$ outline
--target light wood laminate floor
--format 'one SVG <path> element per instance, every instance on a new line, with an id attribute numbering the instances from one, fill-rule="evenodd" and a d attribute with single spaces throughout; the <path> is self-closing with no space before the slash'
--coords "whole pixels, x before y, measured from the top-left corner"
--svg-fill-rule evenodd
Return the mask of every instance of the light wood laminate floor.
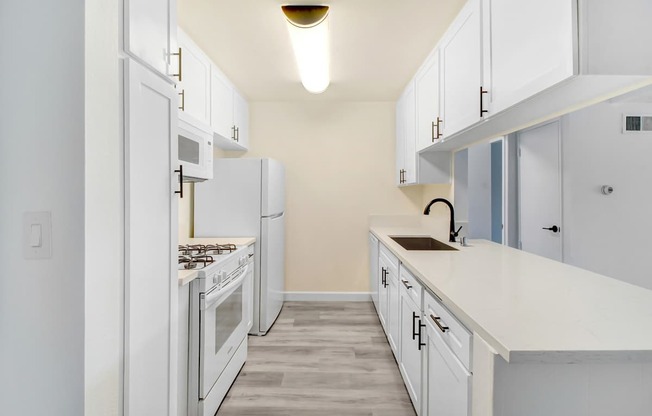
<path id="1" fill-rule="evenodd" d="M 286 302 L 277 322 L 265 337 L 250 336 L 247 361 L 216 415 L 218 416 L 416 416 L 392 353 L 377 317 L 373 304 L 369 302 Z"/>

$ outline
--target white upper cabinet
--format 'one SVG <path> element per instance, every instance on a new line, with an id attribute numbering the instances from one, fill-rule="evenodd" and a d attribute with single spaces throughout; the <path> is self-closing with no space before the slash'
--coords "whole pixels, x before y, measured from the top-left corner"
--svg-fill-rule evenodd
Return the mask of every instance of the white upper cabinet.
<path id="1" fill-rule="evenodd" d="M 235 137 L 236 143 L 245 148 L 248 148 L 249 144 L 249 106 L 246 100 L 238 91 L 234 89 L 233 94 L 233 108 L 235 132 Z"/>
<path id="2" fill-rule="evenodd" d="M 451 152 L 431 152 L 424 154 L 417 153 L 417 114 L 419 107 L 417 100 L 418 91 L 416 89 L 418 80 L 412 80 L 404 91 L 396 106 L 396 162 L 397 186 L 403 186 L 430 183 L 450 183 L 451 161 Z M 422 99 L 426 100 L 427 93 L 423 92 Z"/>
<path id="3" fill-rule="evenodd" d="M 215 67 L 213 67 L 211 78 L 211 123 L 214 133 L 225 139 L 234 140 L 234 124 L 233 87 L 227 78 Z"/>
<path id="4" fill-rule="evenodd" d="M 239 151 L 243 151 L 248 149 L 249 141 L 249 110 L 248 103 L 241 94 L 237 91 L 226 77 L 217 67 L 213 66 L 211 80 L 211 124 L 214 134 L 214 142 L 216 146 L 226 150 Z"/>
<path id="5" fill-rule="evenodd" d="M 404 97 L 404 139 L 405 153 L 403 183 L 405 185 L 417 184 L 416 159 L 416 101 L 414 84 L 412 81 L 406 90 Z"/>
<path id="6" fill-rule="evenodd" d="M 440 139 L 427 144 L 428 125 L 421 120 L 430 109 L 421 111 L 421 106 L 432 106 L 432 102 L 421 100 L 421 83 L 425 87 L 429 65 L 427 61 L 417 76 L 417 101 L 418 149 L 428 152 L 457 150 L 479 141 L 513 132 L 559 116 L 585 106 L 617 96 L 628 91 L 652 84 L 652 54 L 643 52 L 641 41 L 652 38 L 652 25 L 648 24 L 652 11 L 652 3 L 648 0 L 553 0 L 542 2 L 511 0 L 469 0 L 448 29 L 438 46 L 440 65 L 439 129 Z M 424 182 L 417 176 L 419 184 Z"/>
<path id="7" fill-rule="evenodd" d="M 210 133 L 211 115 L 210 109 L 211 101 L 210 95 L 211 67 L 211 61 L 203 52 L 183 31 L 179 30 L 178 35 L 179 45 L 182 51 L 182 78 L 178 86 L 181 101 L 179 111 L 179 118 L 201 129 Z"/>
<path id="8" fill-rule="evenodd" d="M 481 109 L 483 97 L 482 91 L 482 46 L 481 13 L 480 0 L 469 0 L 449 29 L 442 42 L 440 49 L 443 68 L 443 99 L 444 105 L 442 133 L 447 136 L 455 133 L 478 122 L 483 114 Z"/>
<path id="9" fill-rule="evenodd" d="M 171 82 L 178 81 L 179 60 L 178 55 L 177 38 L 177 24 L 176 19 L 177 5 L 176 0 L 124 0 L 124 51 Z"/>
<path id="10" fill-rule="evenodd" d="M 426 62 L 416 76 L 416 135 L 417 133 L 416 146 L 417 150 L 421 150 L 429 146 L 442 136 L 441 131 L 440 78 L 440 65 L 439 50 L 437 49 Z"/>
<path id="11" fill-rule="evenodd" d="M 405 121 L 405 102 L 403 96 L 397 101 L 396 108 L 396 149 L 395 153 L 396 159 L 396 183 L 399 187 L 403 184 L 403 180 L 405 159 L 405 131 L 404 127 Z"/>
<path id="12" fill-rule="evenodd" d="M 249 111 L 248 102 L 236 89 L 231 82 L 200 48 L 185 33 L 179 29 L 179 43 L 182 49 L 182 79 L 178 87 L 178 92 L 180 96 L 179 109 L 179 118 L 182 129 L 185 123 L 213 135 L 214 139 L 214 145 L 225 150 L 244 151 L 248 150 L 249 140 Z"/>
<path id="13" fill-rule="evenodd" d="M 576 44 L 575 1 L 569 0 L 550 0 L 543 2 L 531 2 L 519 0 L 483 0 L 484 34 L 489 51 L 491 58 L 486 60 L 485 67 L 490 74 L 491 84 L 485 85 L 490 92 L 491 102 L 490 107 L 491 113 L 501 111 L 574 75 L 578 56 L 574 52 Z"/>
<path id="14" fill-rule="evenodd" d="M 417 165 L 416 142 L 416 111 L 415 84 L 412 80 L 406 88 L 398 103 L 396 109 L 396 126 L 397 130 L 396 141 L 397 150 L 396 155 L 397 160 L 398 182 L 398 186 L 417 184 Z"/>

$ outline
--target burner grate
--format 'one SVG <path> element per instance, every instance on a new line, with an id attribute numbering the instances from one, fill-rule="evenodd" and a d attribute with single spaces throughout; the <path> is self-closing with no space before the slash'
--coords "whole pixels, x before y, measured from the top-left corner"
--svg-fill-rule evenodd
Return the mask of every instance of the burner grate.
<path id="1" fill-rule="evenodd" d="M 212 256 L 227 254 L 237 250 L 236 244 L 210 244 L 206 245 L 202 244 L 190 244 L 186 245 L 178 245 L 178 263 L 183 266 L 184 269 L 191 269 L 202 268 L 214 262 L 216 260 Z"/>

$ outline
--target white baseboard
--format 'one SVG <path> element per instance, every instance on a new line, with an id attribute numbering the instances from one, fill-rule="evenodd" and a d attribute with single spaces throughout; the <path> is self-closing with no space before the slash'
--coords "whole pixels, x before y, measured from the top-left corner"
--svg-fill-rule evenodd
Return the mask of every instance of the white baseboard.
<path id="1" fill-rule="evenodd" d="M 362 302 L 371 301 L 371 297 L 369 292 L 300 292 L 296 291 L 294 292 L 285 292 L 285 301 L 343 301 Z"/>

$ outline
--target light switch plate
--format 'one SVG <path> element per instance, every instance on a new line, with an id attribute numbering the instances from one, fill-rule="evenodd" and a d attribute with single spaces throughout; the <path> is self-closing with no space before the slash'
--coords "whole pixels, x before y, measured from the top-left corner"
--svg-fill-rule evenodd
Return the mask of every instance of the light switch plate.
<path id="1" fill-rule="evenodd" d="M 47 259 L 51 258 L 51 212 L 25 212 L 23 220 L 23 253 L 25 259 Z"/>

